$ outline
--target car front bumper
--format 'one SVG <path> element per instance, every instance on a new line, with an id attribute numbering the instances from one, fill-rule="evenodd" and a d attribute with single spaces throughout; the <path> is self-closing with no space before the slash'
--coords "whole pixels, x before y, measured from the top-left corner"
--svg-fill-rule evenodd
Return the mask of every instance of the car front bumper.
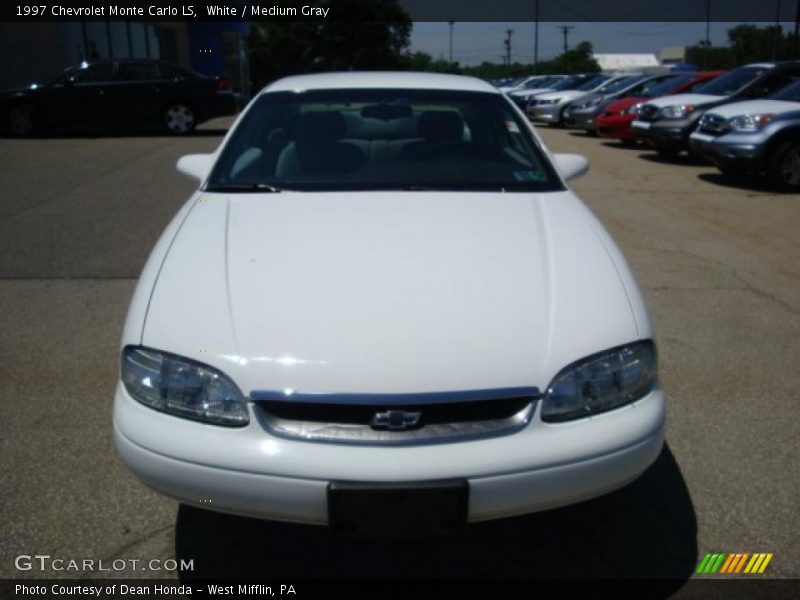
<path id="1" fill-rule="evenodd" d="M 745 134 L 730 134 L 717 137 L 698 132 L 694 132 L 690 137 L 689 142 L 690 149 L 693 153 L 709 160 L 718 166 L 725 169 L 756 172 L 765 169 L 764 158 L 764 149 L 766 145 Z"/>
<path id="2" fill-rule="evenodd" d="M 650 146 L 659 149 L 684 150 L 688 149 L 688 137 L 695 121 L 691 120 L 646 121 L 634 120 L 631 125 L 631 130 L 635 139 L 641 141 Z"/>
<path id="3" fill-rule="evenodd" d="M 598 113 L 597 108 L 587 109 L 568 109 L 565 112 L 564 117 L 564 121 L 567 126 L 570 127 L 583 129 L 589 131 L 595 130 L 595 119 Z"/>
<path id="4" fill-rule="evenodd" d="M 546 122 L 558 122 L 561 117 L 560 113 L 564 105 L 554 104 L 548 105 L 540 105 L 528 106 L 527 113 L 531 119 Z"/>
<path id="5" fill-rule="evenodd" d="M 473 522 L 528 513 L 582 501 L 620 488 L 641 474 L 660 454 L 664 440 L 665 404 L 663 393 L 659 388 L 633 404 L 593 417 L 560 424 L 543 423 L 539 418 L 540 402 L 530 424 L 522 431 L 500 437 L 456 443 L 398 447 L 362 446 L 308 442 L 282 439 L 270 435 L 259 422 L 254 406 L 250 425 L 243 428 L 227 428 L 199 423 L 159 413 L 131 399 L 121 384 L 117 386 L 114 407 L 114 439 L 122 462 L 147 485 L 188 505 L 245 516 L 323 525 L 328 523 L 327 491 L 330 482 L 389 483 L 427 482 L 453 478 L 467 479 L 469 486 L 468 521 Z"/>
<path id="6" fill-rule="evenodd" d="M 633 120 L 633 116 L 627 115 L 614 115 L 612 116 L 598 117 L 595 122 L 596 128 L 599 136 L 603 137 L 633 141 L 635 139 L 631 129 L 631 124 Z"/>

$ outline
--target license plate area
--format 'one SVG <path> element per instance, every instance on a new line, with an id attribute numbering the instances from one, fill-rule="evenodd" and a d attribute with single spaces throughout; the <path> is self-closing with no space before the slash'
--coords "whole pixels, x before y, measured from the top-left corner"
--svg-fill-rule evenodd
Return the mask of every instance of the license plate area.
<path id="1" fill-rule="evenodd" d="M 460 529 L 466 525 L 468 510 L 469 487 L 466 479 L 423 482 L 388 483 L 331 482 L 328 486 L 328 503 L 329 523 L 332 529 L 353 534 L 406 536 L 413 535 L 443 533 Z"/>

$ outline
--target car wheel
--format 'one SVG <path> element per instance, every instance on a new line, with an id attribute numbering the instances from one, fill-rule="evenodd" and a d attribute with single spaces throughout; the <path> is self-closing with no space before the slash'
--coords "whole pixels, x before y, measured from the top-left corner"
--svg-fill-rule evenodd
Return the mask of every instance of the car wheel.
<path id="1" fill-rule="evenodd" d="M 28 137 L 37 133 L 39 120 L 36 109 L 30 104 L 25 103 L 12 106 L 8 113 L 8 126 L 11 134 L 18 137 Z"/>
<path id="2" fill-rule="evenodd" d="M 792 141 L 784 144 L 779 147 L 774 154 L 767 170 L 767 175 L 770 182 L 777 190 L 788 192 L 800 192 L 800 142 L 796 141 Z"/>
<path id="3" fill-rule="evenodd" d="M 190 133 L 196 127 L 196 117 L 191 107 L 184 103 L 175 103 L 168 106 L 164 114 L 164 124 L 169 132 L 177 135 Z"/>

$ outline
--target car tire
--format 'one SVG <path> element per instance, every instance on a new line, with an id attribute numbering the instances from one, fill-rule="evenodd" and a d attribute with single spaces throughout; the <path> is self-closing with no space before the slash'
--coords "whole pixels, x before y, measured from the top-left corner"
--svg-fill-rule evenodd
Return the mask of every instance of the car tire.
<path id="1" fill-rule="evenodd" d="M 197 119 L 194 111 L 188 103 L 182 102 L 175 102 L 169 104 L 164 111 L 163 116 L 163 125 L 169 133 L 176 135 L 185 135 L 192 132 L 195 128 L 197 124 Z"/>
<path id="2" fill-rule="evenodd" d="M 656 152 L 659 157 L 665 159 L 675 159 L 678 155 L 679 151 L 672 148 L 656 148 Z"/>
<path id="3" fill-rule="evenodd" d="M 800 141 L 789 141 L 778 147 L 772 156 L 767 169 L 767 177 L 773 188 L 782 192 L 800 192 Z"/>
<path id="4" fill-rule="evenodd" d="M 21 103 L 11 106 L 8 112 L 7 121 L 8 129 L 12 136 L 19 137 L 30 137 L 39 133 L 41 119 L 37 110 L 32 104 L 26 103 Z"/>

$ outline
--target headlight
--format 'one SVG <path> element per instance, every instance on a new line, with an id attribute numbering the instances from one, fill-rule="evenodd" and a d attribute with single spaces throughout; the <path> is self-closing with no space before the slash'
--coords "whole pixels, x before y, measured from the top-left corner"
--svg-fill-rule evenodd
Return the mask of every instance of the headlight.
<path id="1" fill-rule="evenodd" d="M 766 125 L 771 122 L 774 116 L 773 114 L 747 114 L 745 115 L 739 115 L 728 119 L 728 123 L 732 129 L 740 131 L 758 131 Z"/>
<path id="2" fill-rule="evenodd" d="M 638 103 L 631 106 L 620 111 L 620 115 L 631 115 L 638 116 L 643 105 L 643 103 Z"/>
<path id="3" fill-rule="evenodd" d="M 540 99 L 538 102 L 539 105 L 549 105 L 556 104 L 560 102 L 561 102 L 562 98 L 553 98 L 551 99 Z"/>
<path id="4" fill-rule="evenodd" d="M 127 391 L 133 398 L 151 408 L 185 418 L 226 426 L 244 426 L 250 422 L 246 401 L 235 384 L 222 373 L 213 368 L 182 357 L 145 348 L 128 346 L 124 349 L 122 357 L 122 381 Z"/>
<path id="5" fill-rule="evenodd" d="M 662 118 L 669 119 L 679 119 L 684 117 L 694 111 L 696 107 L 691 104 L 687 104 L 683 105 L 673 105 L 664 107 L 660 109 L 659 114 Z"/>
<path id="6" fill-rule="evenodd" d="M 619 347 L 585 358 L 565 368 L 553 379 L 544 396 L 541 413 L 542 420 L 546 422 L 558 422 L 571 420 L 592 415 L 613 409 L 640 399 L 652 390 L 657 381 L 657 359 L 654 343 L 648 340 Z"/>

